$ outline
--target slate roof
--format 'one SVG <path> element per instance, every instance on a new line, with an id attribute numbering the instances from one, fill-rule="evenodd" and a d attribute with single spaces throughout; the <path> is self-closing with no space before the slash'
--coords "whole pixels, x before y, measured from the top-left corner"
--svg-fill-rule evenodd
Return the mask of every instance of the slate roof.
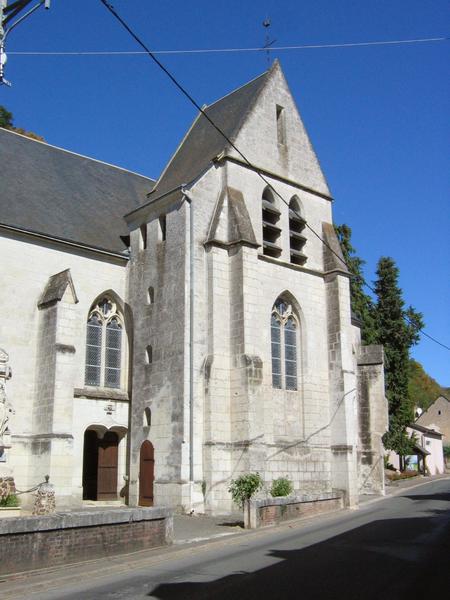
<path id="1" fill-rule="evenodd" d="M 149 196 L 150 201 L 184 184 L 190 183 L 207 168 L 213 158 L 227 148 L 228 144 L 224 137 L 211 125 L 204 115 L 200 113 L 189 130 L 158 180 L 152 192 Z M 271 72 L 278 64 L 276 60 L 271 69 L 212 104 L 204 108 L 205 112 L 232 142 L 268 79 Z"/>
<path id="2" fill-rule="evenodd" d="M 154 181 L 148 178 L 26 137 L 0 128 L 0 223 L 43 234 L 115 252 L 122 252 L 126 246 L 119 237 L 130 234 L 122 215 L 137 208 L 147 200 L 146 196 L 154 185 Z"/>

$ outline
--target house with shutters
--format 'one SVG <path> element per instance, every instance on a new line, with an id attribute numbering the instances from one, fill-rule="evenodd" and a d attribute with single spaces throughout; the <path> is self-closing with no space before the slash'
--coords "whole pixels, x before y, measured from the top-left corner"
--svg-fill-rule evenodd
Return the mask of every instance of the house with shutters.
<path id="1" fill-rule="evenodd" d="M 0 222 L 1 316 L 0 345 L 8 354 L 13 377 L 7 383 L 8 398 L 15 410 L 8 422 L 11 444 L 3 456 L 20 488 L 31 487 L 48 474 L 56 489 L 58 507 L 77 507 L 84 503 L 125 502 L 131 505 L 164 505 L 187 511 L 220 513 L 232 510 L 229 482 L 241 474 L 258 471 L 268 485 L 281 475 L 292 480 L 296 492 L 318 496 L 340 490 L 349 506 L 356 506 L 359 492 L 384 493 L 382 436 L 387 426 L 382 347 L 361 345 L 359 329 L 350 307 L 349 275 L 333 228 L 332 209 L 333 199 L 278 61 L 266 72 L 204 109 L 226 138 L 200 113 L 157 181 L 0 129 Z"/>

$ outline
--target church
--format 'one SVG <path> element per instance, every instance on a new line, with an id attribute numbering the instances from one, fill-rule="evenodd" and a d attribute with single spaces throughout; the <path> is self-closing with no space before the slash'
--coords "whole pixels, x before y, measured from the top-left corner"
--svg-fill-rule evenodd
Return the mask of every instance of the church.
<path id="1" fill-rule="evenodd" d="M 356 507 L 360 492 L 384 494 L 382 435 L 387 427 L 382 347 L 361 345 L 358 321 L 351 312 L 348 273 L 332 223 L 332 196 L 278 61 L 266 72 L 205 108 L 206 114 L 227 139 L 200 112 L 157 181 L 0 128 L 0 346 L 7 355 L 10 374 L 3 393 L 12 410 L 3 419 L 4 439 L 0 465 L 10 470 L 19 489 L 27 489 L 49 477 L 56 490 L 57 509 L 76 508 L 86 504 L 165 505 L 180 511 L 215 514 L 232 511 L 229 483 L 243 473 L 259 472 L 268 488 L 277 477 L 289 477 L 297 493 L 315 495 L 340 490 L 348 507 Z"/>

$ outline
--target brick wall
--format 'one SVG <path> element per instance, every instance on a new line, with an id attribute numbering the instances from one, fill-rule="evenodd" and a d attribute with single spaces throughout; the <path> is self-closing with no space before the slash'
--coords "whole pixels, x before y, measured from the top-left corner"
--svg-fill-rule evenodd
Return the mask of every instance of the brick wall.
<path id="1" fill-rule="evenodd" d="M 6 574 L 99 558 L 170 544 L 172 540 L 172 515 L 165 509 L 139 509 L 135 511 L 128 509 L 120 510 L 115 510 L 68 514 L 61 513 L 54 516 L 13 519 L 0 523 L 0 574 Z"/>
<path id="2" fill-rule="evenodd" d="M 255 528 L 276 525 L 285 521 L 313 516 L 319 514 L 341 509 L 343 506 L 343 499 L 341 495 L 325 494 L 316 498 L 306 499 L 291 497 L 251 501 L 250 514 L 244 525 L 249 528 Z"/>

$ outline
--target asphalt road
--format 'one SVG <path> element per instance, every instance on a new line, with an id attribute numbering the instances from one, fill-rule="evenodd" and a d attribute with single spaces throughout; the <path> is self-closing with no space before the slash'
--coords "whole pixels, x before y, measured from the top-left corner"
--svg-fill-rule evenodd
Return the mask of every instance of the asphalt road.
<path id="1" fill-rule="evenodd" d="M 108 563 L 100 563 L 87 569 L 80 566 L 49 572 L 46 578 L 38 580 L 32 577 L 17 582 L 3 598 L 26 598 L 78 600 L 126 600 L 130 599 L 193 600 L 202 598 L 225 599 L 260 599 L 339 600 L 410 600 L 450 596 L 450 480 L 439 480 L 405 491 L 401 495 L 376 502 L 356 511 L 347 511 L 304 522 L 273 529 L 241 534 L 203 545 L 178 547 L 175 551 L 133 555 Z"/>

